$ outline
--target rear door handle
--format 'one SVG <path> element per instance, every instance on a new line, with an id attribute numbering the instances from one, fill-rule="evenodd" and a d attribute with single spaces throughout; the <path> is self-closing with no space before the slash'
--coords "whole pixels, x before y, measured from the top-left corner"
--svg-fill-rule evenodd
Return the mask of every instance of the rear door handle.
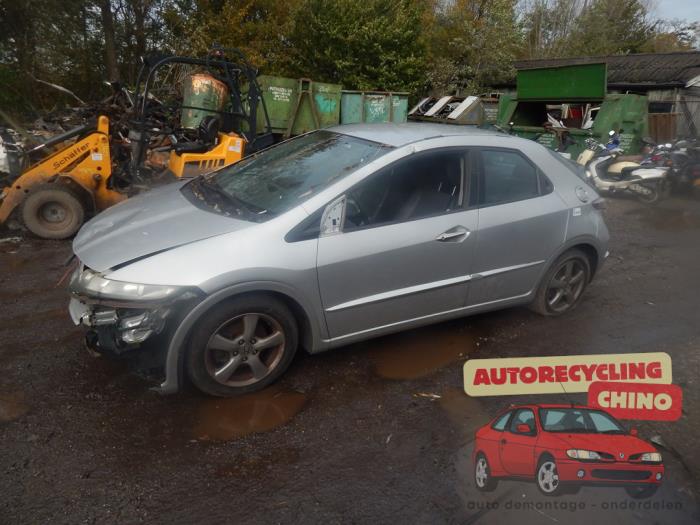
<path id="1" fill-rule="evenodd" d="M 501 439 L 500 443 L 504 445 L 507 444 L 507 440 L 505 439 Z"/>
<path id="2" fill-rule="evenodd" d="M 436 240 L 442 242 L 461 242 L 469 236 L 471 232 L 467 229 L 461 226 L 456 226 L 440 234 L 436 238 Z"/>

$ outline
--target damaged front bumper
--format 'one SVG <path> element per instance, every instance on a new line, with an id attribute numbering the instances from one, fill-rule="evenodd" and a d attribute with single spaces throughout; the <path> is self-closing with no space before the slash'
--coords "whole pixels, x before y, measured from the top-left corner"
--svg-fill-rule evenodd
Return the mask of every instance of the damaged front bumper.
<path id="1" fill-rule="evenodd" d="M 90 303 L 88 298 L 72 297 L 69 304 L 69 311 L 74 324 L 88 327 L 94 336 L 92 338 L 99 347 L 94 349 L 102 349 L 120 353 L 137 347 L 151 337 L 162 333 L 172 312 L 170 308 L 166 306 L 137 307 L 118 304 Z"/>
<path id="2" fill-rule="evenodd" d="M 160 342 L 157 346 L 164 350 L 170 333 L 175 329 L 186 312 L 201 299 L 201 292 L 195 289 L 172 287 L 162 287 L 113 281 L 85 267 L 78 267 L 71 278 L 69 312 L 74 323 L 88 328 L 86 342 L 93 350 L 118 354 L 141 348 L 145 343 Z"/>

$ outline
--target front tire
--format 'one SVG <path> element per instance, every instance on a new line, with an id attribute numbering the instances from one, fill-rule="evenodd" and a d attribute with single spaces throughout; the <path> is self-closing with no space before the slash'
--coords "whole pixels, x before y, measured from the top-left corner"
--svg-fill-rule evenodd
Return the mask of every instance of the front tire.
<path id="1" fill-rule="evenodd" d="M 298 346 L 298 329 L 294 316 L 283 302 L 267 295 L 246 295 L 223 302 L 205 314 L 195 326 L 191 336 L 186 363 L 187 373 L 194 385 L 207 394 L 223 397 L 230 397 L 260 390 L 271 384 L 284 373 L 291 363 Z"/>
<path id="2" fill-rule="evenodd" d="M 541 493 L 547 496 L 559 496 L 565 493 L 566 491 L 564 487 L 560 482 L 555 460 L 550 457 L 544 457 L 539 461 L 536 473 L 536 484 Z"/>
<path id="3" fill-rule="evenodd" d="M 566 313 L 574 308 L 580 301 L 581 297 L 591 278 L 591 269 L 589 260 L 586 254 L 577 249 L 571 249 L 560 256 L 552 265 L 543 278 L 534 300 L 530 308 L 543 316 L 557 316 Z"/>
<path id="4" fill-rule="evenodd" d="M 490 466 L 486 457 L 482 452 L 477 457 L 474 466 L 474 480 L 477 490 L 484 492 L 490 492 L 494 490 L 498 484 L 498 480 L 492 476 Z"/>
<path id="5" fill-rule="evenodd" d="M 70 189 L 55 183 L 51 185 L 42 185 L 30 192 L 22 204 L 20 211 L 21 220 L 26 228 L 35 236 L 46 239 L 65 239 L 74 235 L 84 222 L 85 210 L 81 201 Z"/>

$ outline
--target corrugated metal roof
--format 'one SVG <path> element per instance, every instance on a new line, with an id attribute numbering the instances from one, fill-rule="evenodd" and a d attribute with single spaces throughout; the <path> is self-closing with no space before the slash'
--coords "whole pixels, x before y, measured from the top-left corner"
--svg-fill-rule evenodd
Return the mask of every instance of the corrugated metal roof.
<path id="1" fill-rule="evenodd" d="M 700 51 L 647 54 L 616 55 L 515 61 L 515 69 L 526 69 L 606 62 L 608 75 L 608 85 L 616 86 L 684 86 L 690 80 L 700 75 Z"/>

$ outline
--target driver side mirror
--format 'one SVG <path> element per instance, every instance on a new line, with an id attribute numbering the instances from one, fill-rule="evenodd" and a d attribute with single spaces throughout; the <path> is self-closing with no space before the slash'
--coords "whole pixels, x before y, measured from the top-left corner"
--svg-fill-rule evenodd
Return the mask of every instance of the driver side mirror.
<path id="1" fill-rule="evenodd" d="M 516 425 L 516 429 L 517 433 L 522 434 L 531 434 L 533 431 L 529 425 L 523 423 Z"/>
<path id="2" fill-rule="evenodd" d="M 346 196 L 344 195 L 329 204 L 325 209 L 322 216 L 320 228 L 320 236 L 324 236 L 336 234 L 341 232 L 342 226 L 344 220 L 346 205 Z"/>
<path id="3" fill-rule="evenodd" d="M 639 435 L 638 434 L 638 430 L 636 428 L 632 427 L 630 430 L 630 435 L 635 436 Z"/>

